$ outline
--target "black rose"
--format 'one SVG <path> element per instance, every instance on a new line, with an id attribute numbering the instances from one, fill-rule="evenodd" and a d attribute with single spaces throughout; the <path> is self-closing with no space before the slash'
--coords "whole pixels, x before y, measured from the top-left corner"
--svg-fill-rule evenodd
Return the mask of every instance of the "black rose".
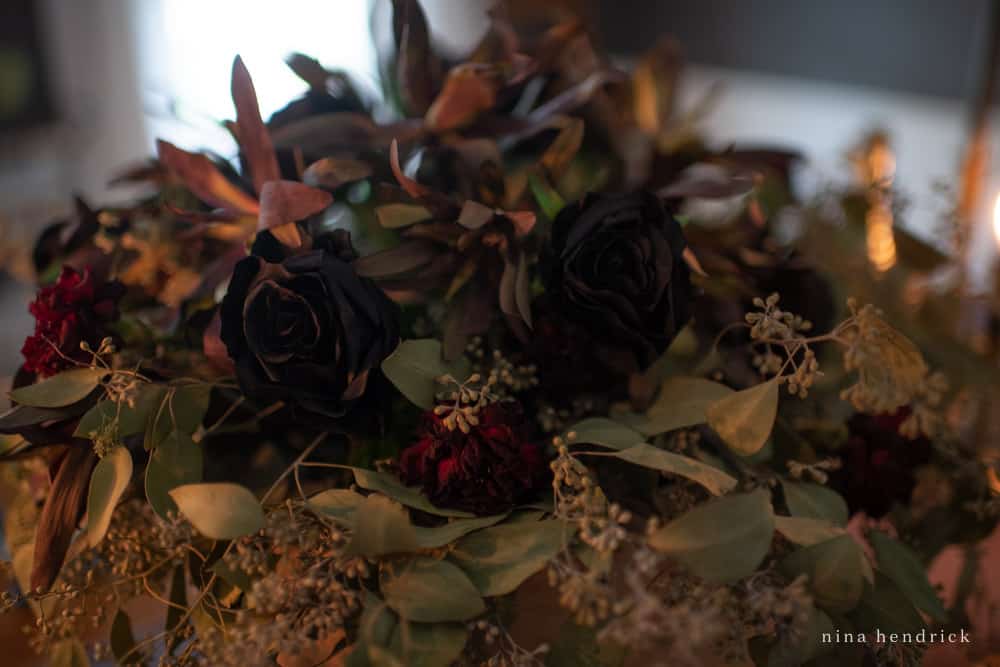
<path id="1" fill-rule="evenodd" d="M 646 369 L 664 351 L 689 318 L 691 294 L 690 271 L 682 256 L 686 243 L 679 224 L 668 214 L 660 200 L 651 193 L 639 192 L 625 195 L 588 195 L 581 201 L 564 208 L 555 218 L 546 265 L 546 292 L 558 314 L 586 329 L 594 339 L 599 357 L 612 368 L 624 374 Z"/>
<path id="2" fill-rule="evenodd" d="M 365 393 L 373 374 L 377 374 L 382 360 L 391 353 L 399 341 L 395 307 L 370 280 L 359 277 L 344 256 L 329 249 L 317 248 L 273 263 L 253 255 L 238 262 L 221 308 L 221 337 L 235 366 L 243 393 L 258 402 L 283 400 L 301 410 L 328 418 L 341 418 Z"/>

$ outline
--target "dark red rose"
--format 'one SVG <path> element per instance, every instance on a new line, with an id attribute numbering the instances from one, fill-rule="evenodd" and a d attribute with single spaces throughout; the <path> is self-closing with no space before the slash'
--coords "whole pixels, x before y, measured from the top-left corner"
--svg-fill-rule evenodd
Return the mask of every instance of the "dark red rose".
<path id="1" fill-rule="evenodd" d="M 495 514 L 510 510 L 516 504 L 530 500 L 544 483 L 547 468 L 539 447 L 523 439 L 521 409 L 516 403 L 495 403 L 482 408 L 478 423 L 466 434 L 459 429 L 449 430 L 440 418 L 431 412 L 426 413 L 418 441 L 402 452 L 400 466 L 401 478 L 405 484 L 422 487 L 429 499 L 437 506 L 468 511 L 481 515 Z"/>
<path id="2" fill-rule="evenodd" d="M 383 361 L 398 345 L 397 309 L 371 280 L 358 276 L 346 255 L 332 247 L 317 243 L 310 251 L 285 257 L 269 254 L 275 263 L 253 255 L 243 259 L 236 266 L 221 308 L 221 338 L 236 368 L 238 380 L 245 395 L 257 403 L 268 404 L 281 400 L 292 405 L 303 417 L 315 417 L 322 421 L 342 418 L 366 394 Z"/>
<path id="3" fill-rule="evenodd" d="M 22 351 L 25 360 L 24 369 L 41 377 L 50 376 L 73 365 L 73 360 L 88 361 L 90 356 L 79 348 L 82 341 L 96 349 L 109 333 L 107 326 L 118 318 L 118 301 L 126 290 L 120 282 L 96 283 L 88 267 L 81 273 L 66 265 L 55 283 L 40 290 L 36 298 L 29 306 L 29 310 L 36 319 L 35 332 L 25 340 Z"/>
<path id="4" fill-rule="evenodd" d="M 663 353 L 689 318 L 692 292 L 689 269 L 682 256 L 686 243 L 679 224 L 667 211 L 658 197 L 646 191 L 623 195 L 591 195 L 562 209 L 553 224 L 550 244 L 546 254 L 545 290 L 557 314 L 588 330 L 596 343 L 595 354 L 605 364 L 623 374 L 630 374 L 647 368 Z"/>
<path id="5" fill-rule="evenodd" d="M 856 414 L 848 421 L 849 438 L 841 454 L 842 468 L 830 474 L 830 486 L 843 495 L 852 514 L 863 511 L 870 517 L 882 517 L 891 510 L 896 503 L 905 504 L 909 502 L 916 482 L 915 470 L 931 461 L 932 443 L 926 438 L 907 439 L 899 433 L 899 426 L 910 414 L 909 408 L 902 408 L 891 414 L 874 415 Z"/>

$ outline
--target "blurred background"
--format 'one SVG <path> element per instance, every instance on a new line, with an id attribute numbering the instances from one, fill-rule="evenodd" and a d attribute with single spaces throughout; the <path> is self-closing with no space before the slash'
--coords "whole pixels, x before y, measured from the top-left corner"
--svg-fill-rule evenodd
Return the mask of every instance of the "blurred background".
<path id="1" fill-rule="evenodd" d="M 4 271 L 15 279 L 29 274 L 25 250 L 44 223 L 70 211 L 73 193 L 100 204 L 126 200 L 133 193 L 108 185 L 112 175 L 152 154 L 156 136 L 189 148 L 206 147 L 230 157 L 234 151 L 230 136 L 219 121 L 233 116 L 228 81 L 233 56 L 241 53 L 254 77 L 265 118 L 307 88 L 285 65 L 282 58 L 293 50 L 311 55 L 327 66 L 349 70 L 376 95 L 378 35 L 387 36 L 388 2 L 377 0 L 93 0 L 83 4 L 61 0 L 3 0 L 0 6 L 0 255 Z M 542 3 L 514 0 L 513 10 L 538 13 L 570 9 L 587 16 L 599 41 L 624 62 L 648 48 L 665 32 L 677 38 L 687 63 L 680 86 L 680 108 L 704 105 L 702 128 L 710 141 L 721 146 L 740 141 L 788 146 L 803 152 L 807 161 L 795 176 L 804 197 L 852 177 L 846 155 L 867 132 L 885 127 L 895 161 L 895 187 L 906 212 L 896 222 L 930 243 L 944 245 L 940 222 L 953 203 L 945 193 L 956 188 L 982 99 L 994 82 L 996 6 L 991 0 L 845 0 L 838 2 L 687 0 L 559 0 Z M 487 24 L 483 13 L 490 0 L 423 0 L 436 38 L 443 50 L 460 53 L 475 43 Z M 988 141 L 982 193 L 974 203 L 971 281 L 983 283 L 997 253 L 990 222 L 1000 175 L 989 170 L 1000 141 Z M 25 309 L 30 289 L 7 277 L 0 288 L 0 368 L 13 369 L 30 322 Z"/>

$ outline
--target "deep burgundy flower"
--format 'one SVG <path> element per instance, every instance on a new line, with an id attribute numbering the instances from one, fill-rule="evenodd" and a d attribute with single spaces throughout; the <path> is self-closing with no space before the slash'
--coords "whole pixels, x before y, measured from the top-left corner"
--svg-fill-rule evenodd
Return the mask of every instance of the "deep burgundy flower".
<path id="1" fill-rule="evenodd" d="M 623 195 L 589 195 L 581 201 L 565 207 L 555 218 L 546 260 L 545 283 L 546 292 L 558 314 L 588 330 L 597 343 L 596 355 L 608 366 L 626 375 L 648 367 L 661 355 L 690 317 L 691 285 L 689 269 L 682 256 L 686 243 L 679 224 L 666 210 L 659 198 L 647 191 Z"/>
<path id="2" fill-rule="evenodd" d="M 547 468 L 539 447 L 525 440 L 522 433 L 522 416 L 519 404 L 510 402 L 490 404 L 480 411 L 478 424 L 465 433 L 459 429 L 449 430 L 440 418 L 431 412 L 426 414 L 417 442 L 402 452 L 400 466 L 401 479 L 408 485 L 421 486 L 432 503 L 441 507 L 465 510 L 481 515 L 495 514 L 509 510 L 518 503 L 530 500 L 544 483 Z"/>
<path id="3" fill-rule="evenodd" d="M 849 438 L 841 454 L 843 467 L 831 474 L 830 486 L 843 495 L 852 514 L 863 511 L 870 517 L 883 517 L 896 503 L 908 504 L 915 485 L 917 469 L 931 460 L 932 444 L 927 438 L 907 439 L 899 433 L 899 426 L 910 414 L 909 408 L 902 408 L 891 414 L 874 415 L 856 414 L 848 421 Z"/>
<path id="4" fill-rule="evenodd" d="M 317 244 L 308 251 L 285 257 L 268 255 L 274 262 L 252 255 L 238 262 L 221 307 L 221 337 L 235 365 L 242 392 L 259 404 L 283 400 L 306 414 L 324 420 L 342 418 L 367 392 L 383 361 L 399 342 L 396 308 L 372 281 L 358 276 L 352 267 L 346 246 Z"/>
<path id="5" fill-rule="evenodd" d="M 118 302 L 126 288 L 116 281 L 97 283 L 88 267 L 81 273 L 66 265 L 55 283 L 40 290 L 36 298 L 29 306 L 29 310 L 36 319 L 35 332 L 25 340 L 22 351 L 25 360 L 24 369 L 41 377 L 52 375 L 73 365 L 73 360 L 87 361 L 90 357 L 79 347 L 83 341 L 96 349 L 103 338 L 109 334 L 108 325 L 118 318 Z"/>

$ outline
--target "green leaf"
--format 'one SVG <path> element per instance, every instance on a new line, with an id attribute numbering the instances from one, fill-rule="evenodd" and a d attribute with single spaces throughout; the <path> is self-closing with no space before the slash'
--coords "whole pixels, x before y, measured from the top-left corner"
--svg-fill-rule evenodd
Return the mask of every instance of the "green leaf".
<path id="1" fill-rule="evenodd" d="M 464 381 L 470 374 L 469 362 L 463 357 L 453 362 L 444 362 L 441 343 L 433 339 L 404 340 L 390 356 L 382 362 L 382 370 L 389 379 L 404 396 L 419 407 L 430 410 L 435 404 L 435 394 L 444 387 L 435 381 L 439 376 L 450 375 L 459 382 Z"/>
<path id="2" fill-rule="evenodd" d="M 120 608 L 114 616 L 110 632 L 110 647 L 118 665 L 137 665 L 143 662 L 142 655 L 139 651 L 135 651 L 135 641 L 129 618 Z"/>
<path id="3" fill-rule="evenodd" d="M 420 548 L 429 549 L 441 547 L 461 538 L 470 533 L 493 525 L 504 519 L 506 515 L 496 515 L 484 517 L 467 519 L 454 519 L 440 526 L 430 527 L 414 526 L 417 543 Z"/>
<path id="4" fill-rule="evenodd" d="M 544 179 L 536 173 L 529 173 L 528 178 L 530 188 L 535 199 L 546 218 L 553 220 L 566 204 L 560 194 Z"/>
<path id="5" fill-rule="evenodd" d="M 522 521 L 495 526 L 472 533 L 459 541 L 448 556 L 463 569 L 482 595 L 488 597 L 504 595 L 515 590 L 528 578 L 545 567 L 546 563 L 558 553 L 568 541 L 571 532 L 564 522 L 557 520 L 549 520 L 538 522 Z"/>
<path id="6" fill-rule="evenodd" d="M 642 434 L 625 425 L 606 418 L 594 417 L 580 421 L 566 430 L 566 438 L 574 444 L 594 444 L 616 449 L 625 449 L 644 442 L 645 438 Z M 570 440 L 568 434 L 573 433 L 574 437 Z"/>
<path id="7" fill-rule="evenodd" d="M 695 508 L 665 526 L 650 537 L 650 544 L 683 564 L 695 574 L 713 583 L 727 583 L 736 581 L 752 574 L 763 560 L 769 550 L 774 531 L 775 522 L 768 491 L 758 490 L 748 494 L 735 494 L 716 499 Z"/>
<path id="8" fill-rule="evenodd" d="M 762 448 L 770 435 L 777 415 L 779 384 L 775 378 L 745 390 L 735 392 L 710 404 L 706 410 L 708 424 L 715 430 L 731 449 L 742 456 L 750 456 Z"/>
<path id="9" fill-rule="evenodd" d="M 719 469 L 692 458 L 666 451 L 651 445 L 642 443 L 611 454 L 611 456 L 648 468 L 684 477 L 701 485 L 714 495 L 722 495 L 734 489 L 737 483 L 736 479 Z"/>
<path id="10" fill-rule="evenodd" d="M 435 507 L 422 493 L 418 487 L 406 487 L 393 475 L 360 468 L 352 468 L 357 485 L 367 490 L 381 493 L 409 507 L 439 516 L 469 518 L 475 516 L 468 512 Z"/>
<path id="11" fill-rule="evenodd" d="M 160 517 L 165 518 L 169 512 L 176 512 L 177 507 L 169 493 L 172 489 L 182 485 L 201 482 L 203 473 L 203 451 L 200 445 L 194 443 L 189 435 L 173 431 L 164 438 L 150 455 L 146 470 L 145 487 L 147 499 L 153 509 Z"/>
<path id="12" fill-rule="evenodd" d="M 836 492 L 826 487 L 813 483 L 804 483 L 782 480 L 782 484 L 786 503 L 791 514 L 798 517 L 821 519 L 827 520 L 842 526 L 846 525 L 848 520 L 848 508 L 845 500 Z"/>
<path id="13" fill-rule="evenodd" d="M 867 588 L 851 617 L 850 617 L 859 631 L 871 632 L 877 629 L 887 634 L 894 633 L 915 633 L 926 626 L 923 619 L 903 592 L 899 590 L 895 583 L 881 572 L 876 572 L 874 586 Z"/>
<path id="14" fill-rule="evenodd" d="M 423 206 L 413 204 L 395 203 L 376 207 L 375 212 L 378 223 L 385 229 L 396 229 L 406 227 L 431 218 L 431 213 Z"/>
<path id="15" fill-rule="evenodd" d="M 792 543 L 804 546 L 810 546 L 846 534 L 844 529 L 829 521 L 822 519 L 795 517 L 775 516 L 775 525 L 777 530 Z"/>
<path id="16" fill-rule="evenodd" d="M 22 405 L 45 408 L 54 408 L 66 406 L 77 402 L 85 398 L 99 385 L 102 378 L 108 375 L 109 371 L 105 369 L 93 368 L 79 368 L 65 371 L 35 384 L 30 385 L 11 391 L 10 396 L 11 400 Z"/>
<path id="17" fill-rule="evenodd" d="M 626 413 L 619 418 L 624 422 L 648 436 L 704 423 L 708 420 L 706 412 L 710 405 L 733 394 L 733 390 L 724 385 L 701 378 L 687 377 L 673 377 L 664 382 L 654 402 L 644 414 Z"/>
<path id="18" fill-rule="evenodd" d="M 328 489 L 313 496 L 308 499 L 308 505 L 310 509 L 344 524 L 352 524 L 358 509 L 365 502 L 365 496 L 349 489 Z"/>
<path id="19" fill-rule="evenodd" d="M 826 613 L 812 606 L 807 625 L 797 633 L 782 633 L 777 644 L 772 648 L 768 656 L 767 667 L 800 667 L 830 648 L 823 641 L 823 634 L 835 632 L 835 628 L 831 619 Z"/>
<path id="20" fill-rule="evenodd" d="M 450 562 L 428 558 L 416 558 L 401 569 L 397 574 L 385 576 L 381 584 L 386 603 L 403 618 L 407 620 L 428 623 L 451 621 L 464 621 L 479 615 L 485 611 L 485 605 L 476 588 L 463 571 Z"/>
<path id="21" fill-rule="evenodd" d="M 781 563 L 781 570 L 788 576 L 793 578 L 803 574 L 809 576 L 809 585 L 817 604 L 833 612 L 843 613 L 851 610 L 858 604 L 865 589 L 865 580 L 871 578 L 871 567 L 857 543 L 847 534 L 800 549 L 787 556 Z"/>
<path id="22" fill-rule="evenodd" d="M 91 664 L 86 651 L 82 643 L 76 639 L 61 640 L 54 644 L 50 651 L 49 658 L 49 663 L 50 667 L 89 667 Z"/>
<path id="23" fill-rule="evenodd" d="M 176 630 L 184 615 L 187 607 L 186 584 L 186 569 L 182 566 L 177 566 L 172 572 L 169 594 L 169 600 L 172 604 L 166 609 L 165 632 L 172 633 Z M 179 639 L 176 635 L 172 635 L 171 646 L 175 644 Z"/>
<path id="24" fill-rule="evenodd" d="M 211 395 L 211 384 L 193 383 L 175 387 L 171 398 L 167 407 L 173 429 L 183 433 L 194 434 L 201 425 L 209 406 Z"/>
<path id="25" fill-rule="evenodd" d="M 113 449 L 98 462 L 91 476 L 87 502 L 87 515 L 86 538 L 88 544 L 93 547 L 98 545 L 108 530 L 113 513 L 118 501 L 126 489 L 132 477 L 133 467 L 132 457 L 127 448 L 120 446 Z"/>
<path id="26" fill-rule="evenodd" d="M 379 556 L 396 553 L 414 552 L 418 547 L 416 534 L 405 510 L 402 506 L 386 497 L 375 493 L 366 497 L 355 513 L 352 538 L 347 550 L 352 554 L 364 556 Z"/>
<path id="27" fill-rule="evenodd" d="M 891 538 L 879 531 L 869 531 L 868 539 L 875 552 L 879 570 L 893 582 L 915 607 L 937 620 L 943 622 L 947 620 L 947 613 L 933 586 L 928 581 L 924 567 L 916 554 L 904 544 Z"/>
<path id="28" fill-rule="evenodd" d="M 144 432 L 150 420 L 158 409 L 167 391 L 165 385 L 143 384 L 137 389 L 134 398 L 134 405 L 130 406 L 127 402 L 118 403 L 110 400 L 101 401 L 82 416 L 73 435 L 82 438 L 92 438 L 94 433 L 100 432 L 105 424 L 117 420 L 117 436 L 122 438 Z"/>
<path id="29" fill-rule="evenodd" d="M 346 660 L 346 667 L 385 667 L 389 666 L 410 667 L 449 667 L 457 659 L 465 645 L 468 632 L 464 625 L 459 623 L 415 623 L 404 621 L 381 600 L 372 594 L 366 594 L 363 606 L 364 611 L 360 619 L 358 641 Z"/>
<path id="30" fill-rule="evenodd" d="M 180 511 L 202 535 L 219 540 L 229 540 L 255 533 L 264 525 L 264 513 L 258 500 L 249 490 L 242 486 L 230 483 L 201 483 L 183 485 L 173 489 L 168 493 L 176 503 Z"/>

